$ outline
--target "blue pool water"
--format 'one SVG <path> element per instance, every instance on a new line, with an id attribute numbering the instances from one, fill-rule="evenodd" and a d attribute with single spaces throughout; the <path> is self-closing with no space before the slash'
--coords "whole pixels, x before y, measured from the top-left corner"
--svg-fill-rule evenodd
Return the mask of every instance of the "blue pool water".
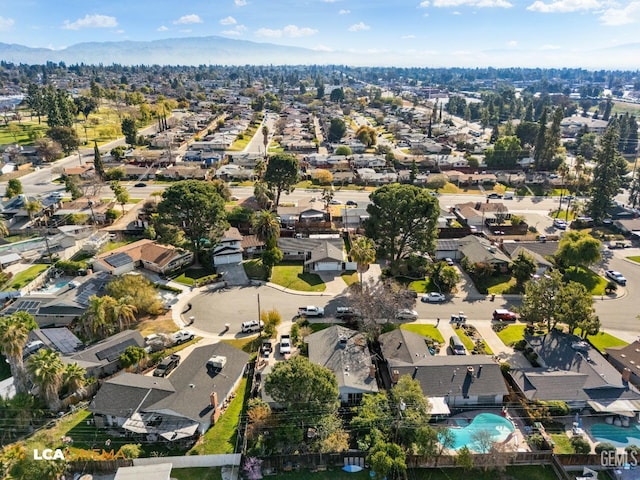
<path id="1" fill-rule="evenodd" d="M 68 280 L 64 280 L 66 281 L 61 281 L 42 289 L 39 290 L 35 293 L 46 294 L 51 294 L 55 293 L 68 285 L 70 281 Z"/>
<path id="2" fill-rule="evenodd" d="M 629 445 L 640 445 L 640 430 L 637 425 L 632 425 L 629 427 L 620 427 L 604 423 L 593 425 L 590 430 L 593 437 L 599 442 L 610 442 L 619 447 L 625 447 Z"/>
<path id="3" fill-rule="evenodd" d="M 506 440 L 509 435 L 515 432 L 515 428 L 509 420 L 501 416 L 489 413 L 482 413 L 475 416 L 472 422 L 461 428 L 450 428 L 449 431 L 453 433 L 455 439 L 453 448 L 457 450 L 466 445 L 472 450 L 477 451 L 482 449 L 475 444 L 473 437 L 474 433 L 483 430 L 490 432 L 494 442 L 501 442 Z"/>

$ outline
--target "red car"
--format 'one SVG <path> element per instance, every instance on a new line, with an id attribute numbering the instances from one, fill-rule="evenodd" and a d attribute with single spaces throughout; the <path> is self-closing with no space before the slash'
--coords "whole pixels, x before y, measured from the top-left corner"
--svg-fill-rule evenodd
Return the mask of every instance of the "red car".
<path id="1" fill-rule="evenodd" d="M 518 318 L 517 317 L 516 313 L 513 312 L 505 309 L 496 309 L 493 313 L 493 320 L 502 321 L 514 321 Z"/>

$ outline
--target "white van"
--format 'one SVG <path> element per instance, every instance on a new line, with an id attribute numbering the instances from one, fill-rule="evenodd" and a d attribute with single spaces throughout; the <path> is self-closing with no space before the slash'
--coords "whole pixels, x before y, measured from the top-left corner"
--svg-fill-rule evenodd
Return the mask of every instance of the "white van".
<path id="1" fill-rule="evenodd" d="M 244 333 L 248 333 L 257 332 L 261 330 L 264 326 L 264 324 L 262 321 L 252 320 L 251 321 L 243 322 L 241 325 L 241 332 Z"/>
<path id="2" fill-rule="evenodd" d="M 514 192 L 512 191 L 508 191 L 504 193 L 503 199 L 507 200 L 508 199 L 513 199 L 514 197 Z"/>

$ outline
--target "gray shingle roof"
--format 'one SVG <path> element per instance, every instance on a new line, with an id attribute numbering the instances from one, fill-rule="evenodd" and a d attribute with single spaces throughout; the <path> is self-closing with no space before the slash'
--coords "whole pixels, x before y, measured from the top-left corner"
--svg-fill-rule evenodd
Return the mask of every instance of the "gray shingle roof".
<path id="1" fill-rule="evenodd" d="M 370 378 L 369 374 L 372 361 L 365 337 L 357 331 L 340 326 L 333 326 L 308 336 L 306 340 L 309 346 L 309 358 L 311 362 L 330 369 L 336 376 L 339 387 L 349 387 L 367 392 L 378 392 L 378 387 L 375 378 Z"/>
<path id="2" fill-rule="evenodd" d="M 390 366 L 424 365 L 431 363 L 432 356 L 429 351 L 424 336 L 408 331 L 401 329 L 397 329 L 379 336 L 379 340 L 383 356 Z"/>
<path id="3" fill-rule="evenodd" d="M 335 245 L 325 240 L 311 251 L 311 257 L 306 263 L 329 261 L 335 261 L 342 262 L 344 259 L 342 248 L 339 248 Z"/>

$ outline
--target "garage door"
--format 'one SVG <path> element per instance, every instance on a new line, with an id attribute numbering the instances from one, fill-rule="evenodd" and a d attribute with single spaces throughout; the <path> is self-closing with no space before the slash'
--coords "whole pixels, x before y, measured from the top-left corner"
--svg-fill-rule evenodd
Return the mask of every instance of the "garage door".
<path id="1" fill-rule="evenodd" d="M 342 263 L 330 262 L 318 262 L 320 263 L 316 263 L 316 271 L 334 271 L 341 270 Z"/>
<path id="2" fill-rule="evenodd" d="M 234 264 L 241 263 L 242 259 L 242 255 L 240 254 L 236 254 L 232 255 L 228 255 L 218 256 L 214 257 L 214 265 Z"/>

